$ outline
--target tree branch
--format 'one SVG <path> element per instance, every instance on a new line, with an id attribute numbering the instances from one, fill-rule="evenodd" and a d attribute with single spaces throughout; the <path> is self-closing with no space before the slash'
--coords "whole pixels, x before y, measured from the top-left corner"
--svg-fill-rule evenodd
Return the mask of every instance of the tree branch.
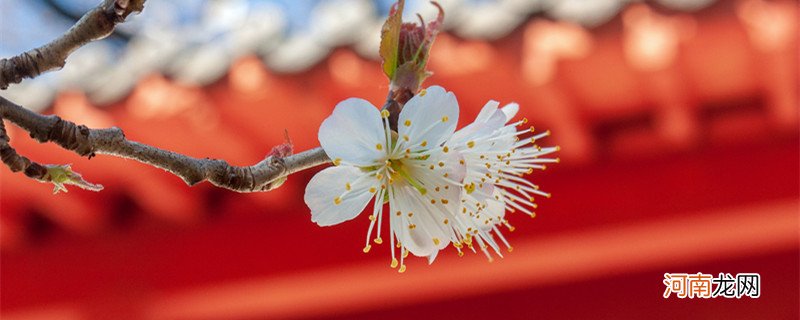
<path id="1" fill-rule="evenodd" d="M 113 32 L 116 24 L 122 22 L 131 12 L 140 12 L 146 0 L 104 0 L 101 4 L 88 12 L 64 34 L 45 45 L 28 51 L 8 59 L 0 59 L 0 89 L 6 89 L 9 84 L 18 83 L 25 78 L 34 78 L 47 71 L 63 67 L 69 54 L 78 48 L 92 41 L 104 38 Z"/>
<path id="2" fill-rule="evenodd" d="M 0 158 L 9 168 L 13 172 L 23 171 L 25 175 L 31 178 L 45 183 L 44 177 L 47 171 L 44 166 L 38 163 L 34 162 L 23 156 L 20 156 L 10 145 L 10 138 L 8 137 L 2 117 L 0 117 Z"/>
<path id="3" fill-rule="evenodd" d="M 329 158 L 320 147 L 285 157 L 274 155 L 269 156 L 255 165 L 243 167 L 232 166 L 223 160 L 205 158 L 201 159 L 191 157 L 126 139 L 122 130 L 116 127 L 104 129 L 91 129 L 60 118 L 54 115 L 45 116 L 31 111 L 0 96 L 0 118 L 8 119 L 30 133 L 31 137 L 40 142 L 53 142 L 66 149 L 90 158 L 96 154 L 106 154 L 131 159 L 163 169 L 181 178 L 190 186 L 206 180 L 216 186 L 239 192 L 267 191 L 275 188 L 283 182 L 283 178 L 289 174 L 329 162 Z"/>

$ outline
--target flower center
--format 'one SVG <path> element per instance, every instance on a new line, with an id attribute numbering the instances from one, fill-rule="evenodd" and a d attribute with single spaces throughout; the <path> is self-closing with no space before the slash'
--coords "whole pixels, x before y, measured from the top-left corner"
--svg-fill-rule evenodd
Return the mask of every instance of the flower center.
<path id="1" fill-rule="evenodd" d="M 390 181 L 396 180 L 398 178 L 402 178 L 406 181 L 424 196 L 428 192 L 419 180 L 412 176 L 409 172 L 402 159 L 389 159 L 388 163 L 390 175 Z"/>

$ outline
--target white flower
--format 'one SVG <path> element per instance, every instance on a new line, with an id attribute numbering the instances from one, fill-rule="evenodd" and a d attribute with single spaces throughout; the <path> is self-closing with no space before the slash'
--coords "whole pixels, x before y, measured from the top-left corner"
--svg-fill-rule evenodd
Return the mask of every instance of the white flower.
<path id="1" fill-rule="evenodd" d="M 497 226 L 504 225 L 513 230 L 504 217 L 506 210 L 513 211 L 519 210 L 533 217 L 535 208 L 534 195 L 549 197 L 551 194 L 540 191 L 538 186 L 523 178 L 523 174 L 529 174 L 535 169 L 545 169 L 545 163 L 559 162 L 558 158 L 543 158 L 542 156 L 558 151 L 558 147 L 543 148 L 536 145 L 536 141 L 549 135 L 549 131 L 521 139 L 522 135 L 534 131 L 533 127 L 527 130 L 517 131 L 517 126 L 527 123 L 527 119 L 507 124 L 516 114 L 519 109 L 518 104 L 509 104 L 502 108 L 498 108 L 499 103 L 491 100 L 483 108 L 473 123 L 456 132 L 448 143 L 464 157 L 467 169 L 463 184 L 461 215 L 469 218 L 468 227 L 457 231 L 461 236 L 463 242 L 453 244 L 462 256 L 461 247 L 465 245 L 474 251 L 472 240 L 475 239 L 483 252 L 492 260 L 486 247 L 491 247 L 498 255 L 502 256 L 498 246 L 492 235 L 496 235 L 511 252 L 512 248 L 503 236 Z"/>
<path id="2" fill-rule="evenodd" d="M 459 242 L 452 221 L 460 207 L 461 184 L 465 171 L 464 162 L 460 155 L 444 144 L 455 131 L 459 111 L 455 95 L 437 86 L 433 86 L 409 100 L 399 114 L 398 129 L 396 133 L 389 128 L 387 111 L 380 112 L 368 101 L 353 98 L 340 102 L 329 117 L 322 123 L 319 133 L 320 144 L 336 166 L 325 169 L 313 177 L 307 186 L 304 200 L 311 210 L 312 220 L 321 226 L 334 225 L 354 218 L 374 199 L 364 252 L 371 250 L 370 239 L 374 230 L 376 236 L 373 241 L 377 244 L 382 244 L 381 231 L 382 218 L 389 218 L 392 267 L 398 267 L 395 248 L 400 248 L 399 272 L 406 270 L 403 260 L 409 251 L 416 256 L 428 257 L 431 263 L 437 252 L 452 242 Z M 389 212 L 384 215 L 384 203 L 388 201 Z"/>

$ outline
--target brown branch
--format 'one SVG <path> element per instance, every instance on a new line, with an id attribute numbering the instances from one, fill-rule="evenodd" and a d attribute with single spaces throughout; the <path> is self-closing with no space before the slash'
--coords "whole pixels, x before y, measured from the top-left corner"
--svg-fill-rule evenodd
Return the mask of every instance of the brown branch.
<path id="1" fill-rule="evenodd" d="M 25 78 L 34 78 L 43 73 L 50 70 L 62 68 L 68 55 L 78 48 L 92 41 L 104 38 L 113 32 L 116 24 L 123 22 L 128 15 L 133 12 L 140 12 L 143 8 L 145 0 L 104 0 L 100 5 L 88 12 L 64 34 L 45 45 L 28 51 L 14 57 L 0 59 L 0 89 L 6 89 L 9 84 L 18 83 Z"/>
<path id="2" fill-rule="evenodd" d="M 0 158 L 9 168 L 13 172 L 18 172 L 23 171 L 26 176 L 33 179 L 43 182 L 47 182 L 44 178 L 47 172 L 46 168 L 41 164 L 34 162 L 23 156 L 20 156 L 10 145 L 10 139 L 7 134 L 3 120 L 0 117 Z"/>
<path id="3" fill-rule="evenodd" d="M 267 191 L 275 188 L 281 184 L 286 175 L 329 162 L 329 158 L 320 147 L 285 157 L 274 155 L 269 156 L 255 165 L 243 167 L 232 166 L 223 160 L 205 158 L 201 159 L 191 157 L 126 139 L 122 130 L 116 127 L 104 129 L 91 129 L 60 118 L 54 115 L 45 116 L 31 111 L 0 96 L 0 118 L 8 119 L 30 133 L 31 137 L 40 142 L 54 142 L 63 148 L 91 158 L 96 154 L 106 154 L 131 159 L 163 169 L 181 178 L 190 186 L 206 180 L 216 186 L 239 192 Z"/>

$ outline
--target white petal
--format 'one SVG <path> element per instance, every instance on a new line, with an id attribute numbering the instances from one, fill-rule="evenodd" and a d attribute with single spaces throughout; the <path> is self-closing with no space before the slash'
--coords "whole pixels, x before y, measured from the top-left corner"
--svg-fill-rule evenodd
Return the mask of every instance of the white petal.
<path id="1" fill-rule="evenodd" d="M 429 146 L 439 146 L 452 136 L 455 130 L 458 119 L 459 109 L 455 95 L 451 92 L 446 92 L 442 87 L 436 86 L 432 86 L 425 90 L 425 94 L 419 94 L 410 99 L 404 106 L 399 116 L 398 125 L 398 132 L 400 136 L 407 136 L 411 139 L 410 144 L 415 144 L 425 140 Z"/>
<path id="2" fill-rule="evenodd" d="M 351 166 L 328 167 L 315 175 L 308 184 L 305 191 L 304 201 L 311 210 L 311 220 L 321 226 L 329 226 L 353 219 L 362 212 L 374 194 L 369 192 L 369 188 L 379 185 L 378 180 L 371 177 L 366 177 L 367 173 L 363 172 L 359 169 Z M 349 183 L 350 191 L 346 190 Z"/>
<path id="3" fill-rule="evenodd" d="M 365 100 L 356 98 L 351 98 L 338 103 L 332 114 L 321 125 L 318 136 L 321 146 L 331 159 L 340 159 L 346 163 L 362 166 L 369 166 L 381 161 L 385 156 L 387 151 L 384 128 L 380 113 L 372 104 Z"/>
<path id="4" fill-rule="evenodd" d="M 486 122 L 489 118 L 492 115 L 498 110 L 499 102 L 493 100 L 489 100 L 484 106 L 481 110 L 474 122 Z"/>
<path id="5" fill-rule="evenodd" d="M 506 114 L 497 108 L 498 102 L 494 101 L 489 101 L 482 109 L 475 121 L 455 132 L 448 143 L 460 150 L 467 142 L 489 137 L 497 130 L 503 127 L 507 121 Z"/>
<path id="6" fill-rule="evenodd" d="M 425 257 L 447 246 L 451 238 L 443 231 L 441 226 L 437 225 L 436 220 L 443 225 L 444 215 L 436 207 L 427 203 L 428 199 L 421 196 L 417 190 L 404 181 L 394 182 L 392 198 L 390 201 L 392 222 L 392 228 L 397 238 L 406 249 L 416 256 Z M 400 216 L 393 214 L 398 211 L 402 212 Z M 413 213 L 413 217 L 408 217 L 408 213 Z"/>
<path id="7" fill-rule="evenodd" d="M 432 254 L 428 256 L 428 261 L 429 265 L 433 263 L 437 256 L 440 250 L 437 250 L 432 253 Z"/>
<path id="8" fill-rule="evenodd" d="M 506 117 L 506 122 L 509 122 L 518 113 L 519 109 L 519 105 L 516 103 L 510 103 L 505 106 L 501 108 Z"/>
<path id="9" fill-rule="evenodd" d="M 484 218 L 493 218 L 494 223 L 487 225 L 482 221 L 475 221 L 478 226 L 485 231 L 491 230 L 493 225 L 498 224 L 504 218 L 505 214 L 505 206 L 502 200 L 499 201 L 492 197 L 486 201 L 486 207 L 483 211 Z M 502 199 L 499 189 L 495 188 L 494 194 Z"/>

